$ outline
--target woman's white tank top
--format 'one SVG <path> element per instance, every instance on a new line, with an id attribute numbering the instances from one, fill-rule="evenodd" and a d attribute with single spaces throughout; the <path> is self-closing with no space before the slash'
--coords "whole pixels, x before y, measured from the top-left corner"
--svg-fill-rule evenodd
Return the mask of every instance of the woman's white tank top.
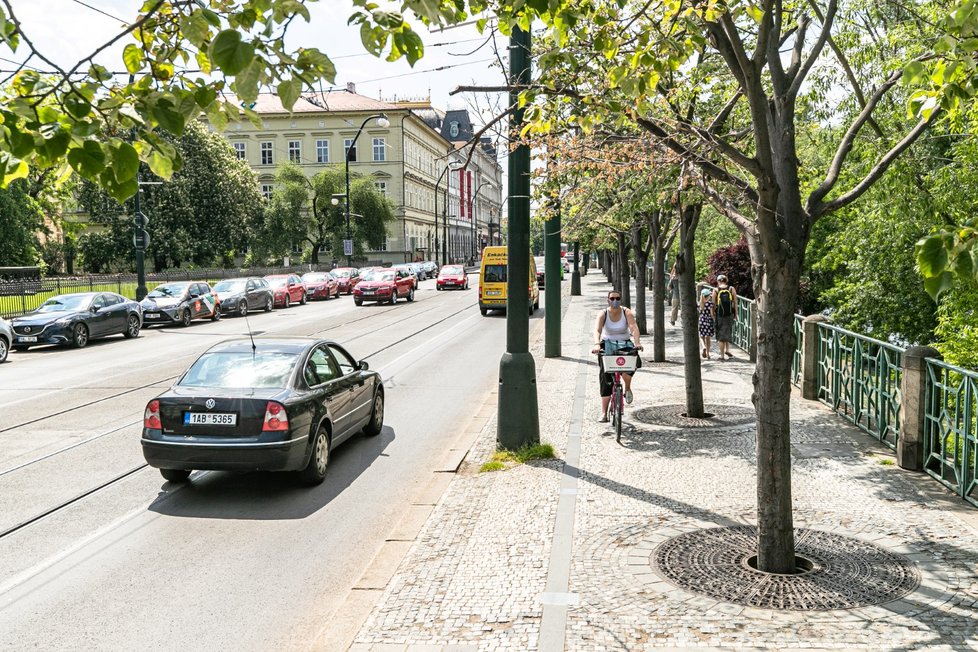
<path id="1" fill-rule="evenodd" d="M 613 321 L 610 315 L 610 311 L 606 309 L 606 313 L 601 335 L 602 340 L 615 340 L 620 341 L 629 339 L 629 332 L 627 320 L 624 309 L 622 309 L 619 321 Z"/>

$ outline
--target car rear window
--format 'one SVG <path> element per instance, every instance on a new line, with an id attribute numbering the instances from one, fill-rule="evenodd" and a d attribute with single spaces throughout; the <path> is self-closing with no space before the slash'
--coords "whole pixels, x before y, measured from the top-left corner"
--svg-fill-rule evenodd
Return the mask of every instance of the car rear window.
<path id="1" fill-rule="evenodd" d="M 507 282 L 507 265 L 486 265 L 484 272 L 484 282 Z"/>
<path id="2" fill-rule="evenodd" d="M 460 275 L 464 273 L 464 268 L 457 266 L 450 267 L 444 267 L 441 272 L 444 275 Z"/>
<path id="3" fill-rule="evenodd" d="M 206 353 L 197 360 L 177 384 L 181 386 L 188 386 L 222 388 L 285 388 L 299 354 L 288 352 L 254 352 L 250 351 L 232 352 L 222 352 Z"/>
<path id="4" fill-rule="evenodd" d="M 221 281 L 214 286 L 214 291 L 219 293 L 224 292 L 240 292 L 244 290 L 247 282 L 242 280 L 240 281 Z"/>

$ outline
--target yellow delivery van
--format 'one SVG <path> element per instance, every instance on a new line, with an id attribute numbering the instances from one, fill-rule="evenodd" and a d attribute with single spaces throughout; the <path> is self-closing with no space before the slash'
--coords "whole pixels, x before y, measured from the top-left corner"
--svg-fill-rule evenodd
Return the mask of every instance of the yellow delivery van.
<path id="1" fill-rule="evenodd" d="M 482 316 L 487 315 L 488 311 L 494 309 L 505 310 L 507 306 L 507 283 L 508 275 L 507 246 L 491 246 L 484 249 L 481 263 L 479 279 L 479 305 Z M 532 315 L 539 306 L 539 290 L 534 259 L 528 250 L 529 264 L 528 286 L 529 296 L 528 314 Z"/>

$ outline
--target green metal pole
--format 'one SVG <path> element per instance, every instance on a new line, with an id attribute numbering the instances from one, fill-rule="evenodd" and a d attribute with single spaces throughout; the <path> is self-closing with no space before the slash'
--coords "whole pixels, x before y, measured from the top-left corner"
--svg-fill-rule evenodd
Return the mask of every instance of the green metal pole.
<path id="1" fill-rule="evenodd" d="M 571 284 L 571 296 L 581 296 L 581 273 L 579 265 L 580 255 L 579 242 L 575 241 L 573 246 L 574 252 L 574 260 Z"/>
<path id="2" fill-rule="evenodd" d="M 560 304 L 561 292 L 560 274 L 562 262 L 560 256 L 561 231 L 560 204 L 558 199 L 554 204 L 554 210 L 550 218 L 545 223 L 544 240 L 545 262 L 545 358 L 561 357 L 561 308 Z"/>
<path id="3" fill-rule="evenodd" d="M 507 322 L 507 349 L 501 358 L 499 370 L 499 391 L 497 411 L 497 443 L 500 448 L 512 450 L 539 443 L 539 420 L 534 359 L 528 349 L 530 298 L 529 288 L 530 222 L 530 153 L 528 145 L 520 144 L 508 157 L 508 202 L 509 220 L 508 239 Z M 516 27 L 511 35 L 510 78 L 512 86 L 521 87 L 530 84 L 530 34 Z M 520 107 L 511 116 L 511 131 L 518 134 L 523 122 L 524 110 Z M 518 89 L 510 92 L 511 105 L 518 106 Z"/>

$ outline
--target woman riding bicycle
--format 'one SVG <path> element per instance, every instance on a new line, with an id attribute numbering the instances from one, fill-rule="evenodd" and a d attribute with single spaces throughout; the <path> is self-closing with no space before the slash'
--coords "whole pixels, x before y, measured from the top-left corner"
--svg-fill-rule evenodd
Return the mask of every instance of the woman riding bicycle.
<path id="1" fill-rule="evenodd" d="M 621 306 L 621 294 L 617 289 L 608 292 L 608 308 L 600 313 L 595 324 L 595 343 L 592 353 L 611 354 L 614 350 L 633 344 L 636 350 L 643 350 L 640 340 L 640 333 L 632 311 Z M 608 422 L 608 410 L 612 392 L 612 381 L 604 371 L 602 359 L 599 355 L 599 385 L 602 404 L 602 409 L 599 422 Z M 625 391 L 625 402 L 631 404 L 633 397 L 631 386 L 633 371 L 621 374 Z M 640 368 L 641 364 L 640 356 L 637 361 Z M 629 341 L 629 332 L 633 340 Z"/>

